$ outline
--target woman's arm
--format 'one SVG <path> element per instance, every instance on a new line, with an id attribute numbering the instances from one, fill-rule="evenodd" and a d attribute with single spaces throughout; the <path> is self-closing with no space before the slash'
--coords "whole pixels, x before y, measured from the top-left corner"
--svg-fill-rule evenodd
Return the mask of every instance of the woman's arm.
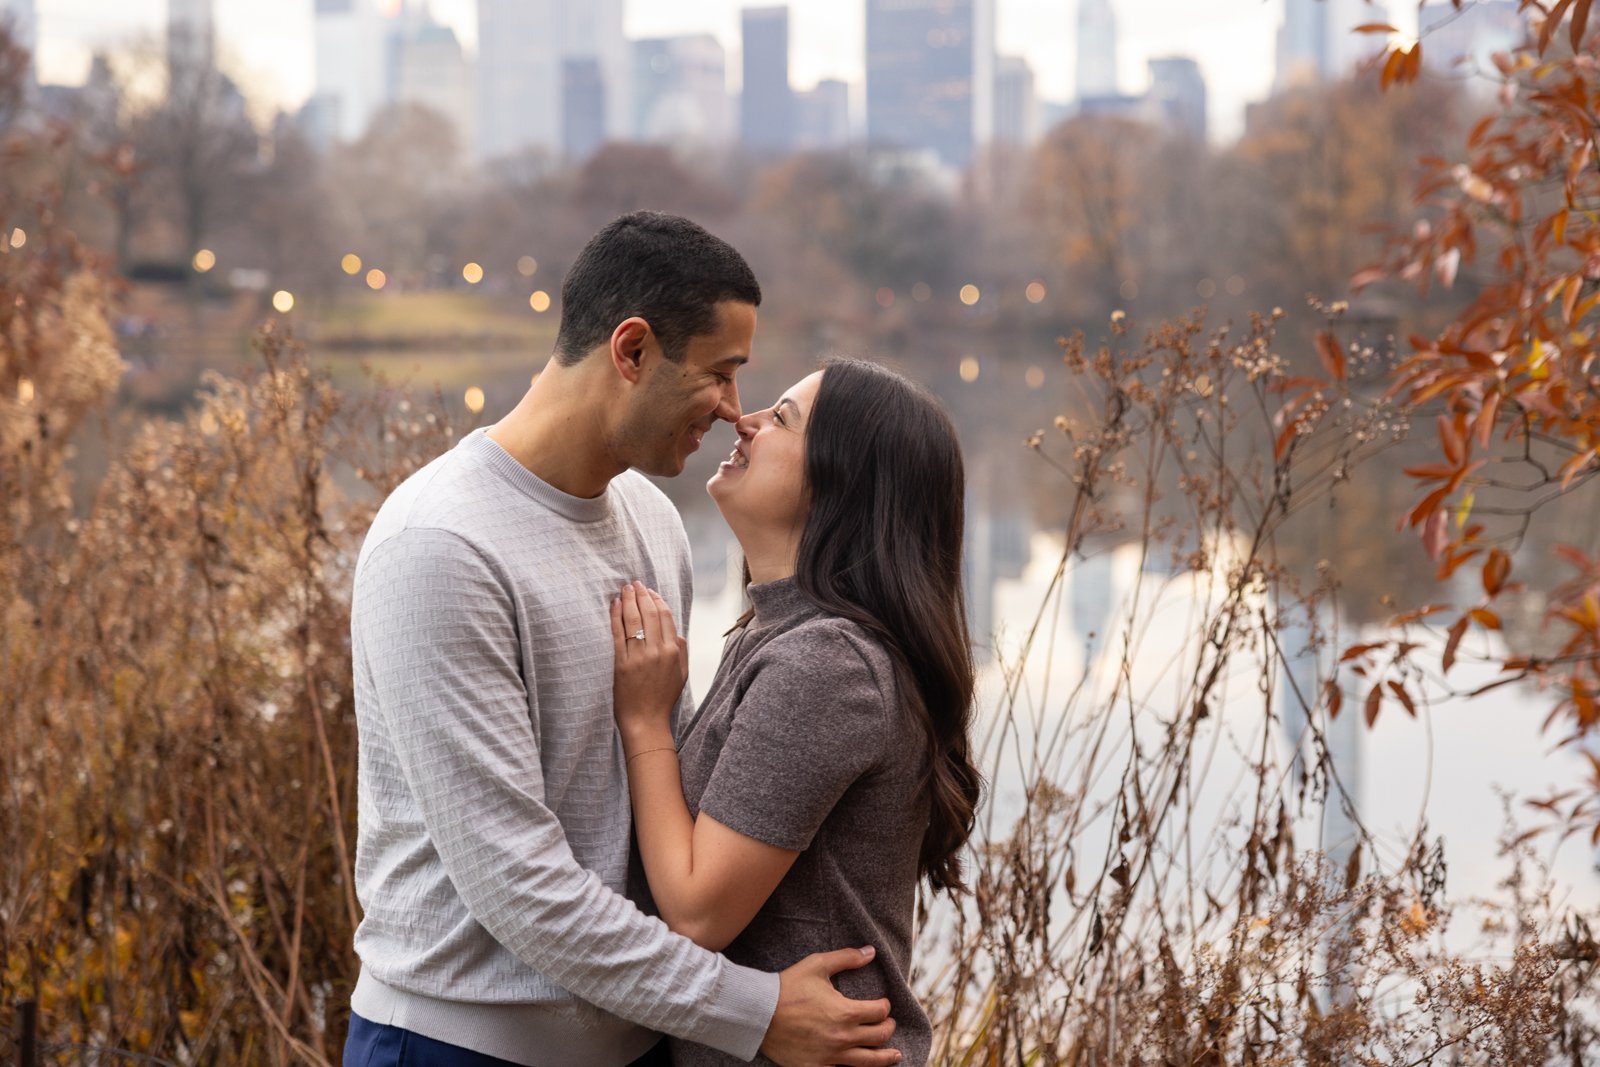
<path id="1" fill-rule="evenodd" d="M 767 844 L 728 828 L 706 814 L 692 819 L 685 803 L 670 715 L 687 677 L 686 647 L 663 600 L 640 583 L 630 583 L 610 607 L 616 658 L 614 701 L 624 752 L 641 857 L 657 908 L 669 927 L 711 950 L 721 950 L 745 928 L 791 867 L 799 853 Z"/>

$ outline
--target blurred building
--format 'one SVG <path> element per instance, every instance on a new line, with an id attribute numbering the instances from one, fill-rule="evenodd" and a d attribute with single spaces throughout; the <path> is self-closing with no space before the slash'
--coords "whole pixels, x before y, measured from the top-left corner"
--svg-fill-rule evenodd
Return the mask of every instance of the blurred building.
<path id="1" fill-rule="evenodd" d="M 587 159 L 606 141 L 606 115 L 607 105 L 604 79 L 598 60 L 593 57 L 570 57 L 562 61 L 562 146 L 564 155 L 571 161 L 577 162 Z"/>
<path id="2" fill-rule="evenodd" d="M 823 79 L 812 90 L 795 93 L 795 148 L 816 150 L 831 150 L 845 147 L 850 141 L 849 87 L 843 80 Z"/>
<path id="3" fill-rule="evenodd" d="M 995 112 L 992 138 L 994 142 L 1023 146 L 1033 144 L 1039 136 L 1039 113 L 1033 70 L 1024 57 L 1004 56 L 997 59 L 995 85 Z"/>
<path id="4" fill-rule="evenodd" d="M 632 135 L 640 141 L 721 144 L 730 139 L 730 108 L 726 85 L 726 60 L 722 45 L 709 33 L 676 37 L 646 39 L 633 42 L 632 87 Z"/>
<path id="5" fill-rule="evenodd" d="M 1148 65 L 1152 82 L 1147 96 L 1169 126 L 1183 131 L 1198 141 L 1205 142 L 1207 130 L 1207 87 L 1198 63 L 1190 57 L 1175 56 L 1151 59 Z"/>
<path id="6" fill-rule="evenodd" d="M 426 16 L 422 19 L 400 28 L 394 37 L 394 99 L 424 106 L 446 118 L 455 130 L 464 149 L 474 145 L 474 71 L 453 29 Z"/>
<path id="7" fill-rule="evenodd" d="M 31 53 L 36 52 L 38 43 L 37 36 L 37 21 L 34 0 L 0 0 L 0 21 L 9 31 L 16 42 Z M 30 62 L 30 75 L 29 82 L 33 80 L 32 73 L 35 65 Z"/>
<path id="8" fill-rule="evenodd" d="M 356 140 L 364 133 L 373 115 L 390 100 L 390 62 L 389 21 L 375 0 L 315 0 L 314 52 L 314 92 L 304 111 L 307 133 L 314 144 L 325 147 L 333 143 Z"/>
<path id="9" fill-rule="evenodd" d="M 1423 43 L 1423 63 L 1434 71 L 1495 72 L 1491 56 L 1497 52 L 1509 52 L 1526 42 L 1529 27 L 1519 13 L 1519 0 L 1479 0 L 1474 4 L 1458 10 L 1448 2 L 1431 2 L 1419 12 L 1419 35 Z"/>
<path id="10" fill-rule="evenodd" d="M 975 146 L 991 139 L 994 113 L 994 9 L 992 0 L 866 0 L 866 112 L 868 141 L 876 147 L 932 151 L 943 165 L 962 168 L 971 160 Z"/>
<path id="11" fill-rule="evenodd" d="M 762 152 L 782 153 L 791 149 L 794 139 L 794 99 L 789 80 L 789 9 L 785 6 L 744 9 L 741 16 L 742 40 L 742 81 L 739 115 L 740 140 L 747 148 Z"/>
<path id="12" fill-rule="evenodd" d="M 1349 76 L 1358 65 L 1384 49 L 1385 42 L 1382 34 L 1357 34 L 1352 32 L 1357 25 L 1389 22 L 1388 6 L 1381 0 L 1284 0 L 1284 20 L 1279 29 L 1274 87 L 1277 92 Z"/>
<path id="13" fill-rule="evenodd" d="M 167 45 L 167 58 L 169 73 L 210 71 L 215 65 L 215 42 L 216 38 L 213 0 L 168 0 Z"/>
<path id="14" fill-rule="evenodd" d="M 630 54 L 622 29 L 623 0 L 586 0 L 582 3 L 565 3 L 560 0 L 478 0 L 477 148 L 480 159 L 502 158 L 531 148 L 555 151 L 563 147 L 565 60 L 590 58 L 598 69 L 604 96 L 605 137 L 625 137 L 629 124 Z"/>
<path id="15" fill-rule="evenodd" d="M 1118 95 L 1116 22 L 1111 0 L 1079 0 L 1077 24 L 1076 77 L 1077 98 L 1081 101 L 1094 98 L 1110 98 Z"/>

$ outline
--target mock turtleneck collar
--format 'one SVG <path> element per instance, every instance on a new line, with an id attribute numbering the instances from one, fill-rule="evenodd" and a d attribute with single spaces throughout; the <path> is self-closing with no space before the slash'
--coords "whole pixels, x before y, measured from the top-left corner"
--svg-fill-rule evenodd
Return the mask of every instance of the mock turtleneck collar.
<path id="1" fill-rule="evenodd" d="M 753 625 L 761 629 L 787 623 L 804 616 L 817 613 L 818 609 L 799 588 L 794 577 L 788 577 L 765 583 L 748 585 L 747 592 L 755 612 Z"/>

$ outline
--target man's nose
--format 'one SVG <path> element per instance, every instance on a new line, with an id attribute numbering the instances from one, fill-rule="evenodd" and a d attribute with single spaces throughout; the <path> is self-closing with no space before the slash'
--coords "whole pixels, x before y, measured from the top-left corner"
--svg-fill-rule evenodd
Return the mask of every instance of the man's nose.
<path id="1" fill-rule="evenodd" d="M 736 383 L 729 383 L 723 391 L 714 414 L 716 418 L 736 424 L 741 419 L 741 407 Z"/>

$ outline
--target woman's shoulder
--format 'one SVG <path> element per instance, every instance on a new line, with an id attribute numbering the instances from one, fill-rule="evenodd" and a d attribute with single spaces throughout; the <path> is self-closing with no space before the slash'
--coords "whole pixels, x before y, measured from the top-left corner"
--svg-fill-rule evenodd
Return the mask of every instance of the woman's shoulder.
<path id="1" fill-rule="evenodd" d="M 781 662 L 791 670 L 814 672 L 819 681 L 827 679 L 837 682 L 841 675 L 855 675 L 870 683 L 886 698 L 892 698 L 897 689 L 893 659 L 879 638 L 857 621 L 824 612 L 819 612 L 794 621 L 769 637 L 761 649 L 761 657 L 769 662 Z"/>

